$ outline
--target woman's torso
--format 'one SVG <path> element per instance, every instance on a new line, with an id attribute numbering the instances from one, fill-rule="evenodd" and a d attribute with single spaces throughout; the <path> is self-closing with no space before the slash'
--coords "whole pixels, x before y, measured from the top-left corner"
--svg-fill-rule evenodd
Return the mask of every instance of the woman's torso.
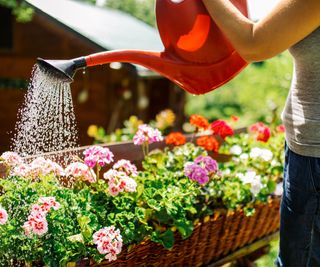
<path id="1" fill-rule="evenodd" d="M 313 157 L 320 157 L 320 27 L 305 38 L 290 48 L 289 50 L 294 59 L 294 68 L 293 79 L 282 117 L 286 130 L 286 140 L 291 150 L 298 154 Z"/>

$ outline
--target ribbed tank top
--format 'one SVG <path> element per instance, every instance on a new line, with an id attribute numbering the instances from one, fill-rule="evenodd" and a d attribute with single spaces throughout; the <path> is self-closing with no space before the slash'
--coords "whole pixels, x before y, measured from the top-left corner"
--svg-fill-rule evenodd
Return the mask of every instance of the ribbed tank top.
<path id="1" fill-rule="evenodd" d="M 294 66 L 293 77 L 290 90 L 287 99 L 285 107 L 282 114 L 282 118 L 286 131 L 286 140 L 290 149 L 296 153 L 301 155 L 315 157 L 320 157 L 320 27 L 305 38 L 290 48 L 289 51 L 294 59 Z"/>

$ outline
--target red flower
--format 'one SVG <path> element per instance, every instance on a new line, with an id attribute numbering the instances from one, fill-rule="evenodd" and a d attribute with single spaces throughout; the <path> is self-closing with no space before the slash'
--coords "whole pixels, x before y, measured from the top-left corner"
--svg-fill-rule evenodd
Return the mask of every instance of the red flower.
<path id="1" fill-rule="evenodd" d="M 231 120 L 234 122 L 238 122 L 239 121 L 239 117 L 234 115 L 231 115 Z"/>
<path id="2" fill-rule="evenodd" d="M 199 128 L 206 129 L 208 128 L 209 124 L 208 120 L 202 116 L 200 115 L 191 115 L 190 120 L 190 124 L 191 124 Z"/>
<path id="3" fill-rule="evenodd" d="M 222 120 L 217 120 L 212 123 L 211 123 L 210 127 L 214 134 L 219 135 L 224 139 L 225 139 L 225 137 L 233 135 L 234 133 L 233 129 L 224 121 Z"/>
<path id="4" fill-rule="evenodd" d="M 270 128 L 265 125 L 264 123 L 260 122 L 254 124 L 249 128 L 249 132 L 250 131 L 256 134 L 256 140 L 258 141 L 267 142 L 269 139 L 271 135 L 271 133 Z"/>
<path id="5" fill-rule="evenodd" d="M 284 133 L 285 131 L 285 127 L 282 123 L 280 126 L 279 124 L 276 128 L 276 131 L 279 133 Z"/>
<path id="6" fill-rule="evenodd" d="M 212 136 L 202 136 L 204 137 L 199 137 L 196 141 L 197 145 L 202 147 L 207 150 L 210 151 L 218 152 L 219 148 L 219 142 Z"/>
<path id="7" fill-rule="evenodd" d="M 169 134 L 165 139 L 166 144 L 170 145 L 171 144 L 177 146 L 182 145 L 186 143 L 186 138 L 182 133 L 178 132 L 173 132 Z"/>

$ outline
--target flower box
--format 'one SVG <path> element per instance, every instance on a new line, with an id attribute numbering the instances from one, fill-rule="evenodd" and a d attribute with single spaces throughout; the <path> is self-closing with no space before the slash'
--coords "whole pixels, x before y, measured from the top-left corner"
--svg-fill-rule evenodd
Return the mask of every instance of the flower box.
<path id="1" fill-rule="evenodd" d="M 193 233 L 188 239 L 184 240 L 177 234 L 175 244 L 171 250 L 167 250 L 162 246 L 149 240 L 146 240 L 137 245 L 125 248 L 116 261 L 110 263 L 106 261 L 98 265 L 111 267 L 122 266 L 202 266 L 216 261 L 256 241 L 278 231 L 280 219 L 279 217 L 280 197 L 275 195 L 269 199 L 268 203 L 255 206 L 256 210 L 255 214 L 249 217 L 245 216 L 241 210 L 227 213 L 217 213 L 210 217 L 206 217 L 200 222 L 196 224 Z M 69 267 L 74 266 L 81 267 L 98 266 L 89 260 L 84 260 L 76 263 L 70 263 Z"/>
<path id="2" fill-rule="evenodd" d="M 72 184 L 72 191 L 55 183 L 70 186 L 65 178 L 56 180 L 54 175 L 44 176 L 44 180 L 37 178 L 29 182 L 14 177 L 1 183 L 2 195 L 15 185 L 12 181 L 22 181 L 11 195 L 4 197 L 0 195 L 1 206 L 10 206 L 19 205 L 19 198 L 26 195 L 27 208 L 18 210 L 22 214 L 19 222 L 14 217 L 8 226 L 3 222 L 1 227 L 15 234 L 16 240 L 21 240 L 30 255 L 24 256 L 20 248 L 16 266 L 23 266 L 24 262 L 29 266 L 42 266 L 37 255 L 44 255 L 43 261 L 50 266 L 58 266 L 51 253 L 63 258 L 59 261 L 59 266 L 199 266 L 205 265 L 218 260 L 252 243 L 277 231 L 279 227 L 279 215 L 280 197 L 271 193 L 275 179 L 271 183 L 264 181 L 264 186 L 259 185 L 258 190 L 251 185 L 245 173 L 239 176 L 226 173 L 229 167 L 232 171 L 239 163 L 243 168 L 239 172 L 244 172 L 248 165 L 260 169 L 266 167 L 264 175 L 271 174 L 277 176 L 279 172 L 275 171 L 278 167 L 269 163 L 265 164 L 266 159 L 250 162 L 243 166 L 240 157 L 230 160 L 233 155 L 227 154 L 209 153 L 218 161 L 232 164 L 222 168 L 221 173 L 210 171 L 210 181 L 197 180 L 197 176 L 188 176 L 187 161 L 196 161 L 202 157 L 196 167 L 207 169 L 205 159 L 209 159 L 203 149 L 190 143 L 169 150 L 164 142 L 157 142 L 149 145 L 149 151 L 154 151 L 146 157 L 139 147 L 130 142 L 125 142 L 98 146 L 110 149 L 113 153 L 115 161 L 125 158 L 136 164 L 140 168 L 148 168 L 148 173 L 141 172 L 137 178 L 137 193 L 118 193 L 113 196 L 111 187 L 108 168 L 99 168 L 96 161 L 92 164 L 97 167 L 98 174 L 107 171 L 103 176 L 106 180 L 85 179 Z M 115 253 L 111 254 L 113 261 L 106 259 L 97 252 L 97 247 L 101 255 L 107 250 L 100 246 L 101 227 L 110 225 L 101 225 L 100 219 L 109 223 L 114 222 L 124 233 L 126 240 L 122 249 L 115 259 Z M 47 229 L 36 232 L 28 239 L 35 219 L 33 212 L 43 208 L 44 204 L 49 205 L 43 216 L 47 216 Z M 63 158 L 71 153 L 80 156 L 91 148 L 82 147 L 77 149 L 47 154 L 46 157 Z M 58 200 L 65 206 L 56 203 L 56 199 L 50 199 L 51 188 L 56 194 Z M 255 148 L 245 148 L 251 153 L 248 157 L 254 159 Z M 28 246 L 32 247 L 36 243 L 37 254 L 32 254 Z M 28 219 L 23 226 L 26 236 L 21 232 L 23 222 L 22 218 Z M 259 149 L 258 156 L 263 157 L 263 148 Z M 14 249 L 9 242 L 1 245 Z M 138 243 L 136 234 L 141 232 L 141 239 Z M 60 230 L 63 234 L 67 227 L 68 236 L 60 235 Z M 187 140 L 194 141 L 194 136 L 189 136 Z M 177 179 L 177 183 L 169 184 L 173 179 Z M 222 171 L 230 180 L 223 178 Z M 231 140 L 231 145 L 240 140 Z M 85 163 L 91 165 L 92 158 Z M 98 202 L 107 206 L 96 206 Z M 21 195 L 14 195 L 21 189 Z M 73 250 L 72 246 L 76 246 L 78 250 Z M 127 192 L 133 191 L 131 186 Z M 227 190 L 225 195 L 220 192 Z M 119 209 L 115 203 L 120 203 Z M 117 218 L 118 213 L 123 217 Z M 158 151 L 165 148 L 165 152 Z M 233 186 L 240 186 L 239 190 Z M 236 195 L 239 191 L 239 200 Z M 66 251 L 64 256 L 61 251 Z M 204 186 L 207 182 L 209 186 Z"/>

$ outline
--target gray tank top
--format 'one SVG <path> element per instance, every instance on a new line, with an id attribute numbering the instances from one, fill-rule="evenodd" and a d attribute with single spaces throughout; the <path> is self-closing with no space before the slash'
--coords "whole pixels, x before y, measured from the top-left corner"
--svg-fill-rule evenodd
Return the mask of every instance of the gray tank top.
<path id="1" fill-rule="evenodd" d="M 294 59 L 294 69 L 292 83 L 282 115 L 282 119 L 286 129 L 286 140 L 290 149 L 296 153 L 301 155 L 315 157 L 320 157 L 320 27 L 305 38 L 290 48 L 289 51 L 292 55 Z"/>

